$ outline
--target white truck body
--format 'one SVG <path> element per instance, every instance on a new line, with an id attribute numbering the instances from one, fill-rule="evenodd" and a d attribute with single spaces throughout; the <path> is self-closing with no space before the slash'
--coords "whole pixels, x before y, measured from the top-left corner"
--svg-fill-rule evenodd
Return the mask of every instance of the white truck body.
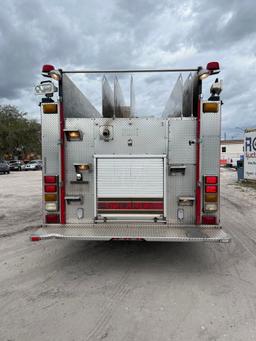
<path id="1" fill-rule="evenodd" d="M 42 150 L 44 187 L 43 200 L 43 223 L 41 228 L 33 232 L 31 237 L 34 241 L 43 239 L 56 238 L 87 240 L 113 240 L 118 239 L 129 240 L 164 241 L 209 241 L 228 242 L 231 238 L 221 229 L 219 213 L 220 200 L 219 180 L 221 101 L 202 101 L 200 90 L 193 95 L 195 102 L 190 114 L 178 117 L 146 118 L 134 117 L 129 114 L 125 117 L 102 117 L 93 109 L 92 118 L 83 107 L 84 98 L 64 71 L 59 82 L 59 93 L 56 113 L 51 113 L 43 107 L 48 105 L 42 103 Z M 48 198 L 57 199 L 55 203 Z M 108 134 L 103 134 L 107 128 Z"/>

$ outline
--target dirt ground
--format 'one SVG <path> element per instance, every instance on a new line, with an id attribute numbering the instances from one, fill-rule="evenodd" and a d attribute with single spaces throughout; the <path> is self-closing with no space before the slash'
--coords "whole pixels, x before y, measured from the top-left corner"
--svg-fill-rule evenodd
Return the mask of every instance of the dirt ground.
<path id="1" fill-rule="evenodd" d="M 223 228 L 232 236 L 232 242 L 228 244 L 120 242 L 87 242 L 50 240 L 33 243 L 29 241 L 30 231 L 18 232 L 31 225 L 40 224 L 40 212 L 41 172 L 23 172 L 0 176 L 0 273 L 0 340 L 55 340 L 109 340 L 113 341 L 186 340 L 228 340 L 256 340 L 256 189 L 245 188 L 236 184 L 236 173 L 231 170 L 221 170 L 221 212 Z"/>
<path id="2" fill-rule="evenodd" d="M 22 172 L 12 172 L 8 175 L 0 174 L 0 237 L 6 235 L 14 234 L 19 231 L 25 229 L 29 226 L 40 224 L 41 214 L 41 199 L 42 183 L 41 179 L 42 175 L 41 171 L 24 171 Z"/>

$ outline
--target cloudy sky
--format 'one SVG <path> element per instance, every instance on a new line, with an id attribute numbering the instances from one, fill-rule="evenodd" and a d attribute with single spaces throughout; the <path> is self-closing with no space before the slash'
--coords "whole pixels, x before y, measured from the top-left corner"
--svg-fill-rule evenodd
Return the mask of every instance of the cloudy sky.
<path id="1" fill-rule="evenodd" d="M 34 118 L 39 118 L 38 99 L 34 94 L 34 86 L 41 80 L 40 71 L 43 64 L 49 63 L 66 70 L 71 69 L 134 68 L 196 67 L 216 60 L 220 62 L 222 71 L 219 77 L 224 80 L 223 101 L 223 130 L 229 138 L 242 136 L 239 128 L 256 126 L 256 4 L 254 0 L 233 0 L 228 1 L 218 0 L 165 1 L 147 0 L 110 0 L 106 1 L 94 0 L 9 0 L 1 2 L 0 21 L 0 73 L 1 77 L 0 88 L 0 104 L 14 104 Z M 172 76 L 136 76 L 134 80 L 136 95 L 137 110 L 156 114 L 162 111 L 175 80 Z M 100 77 L 87 77 L 81 76 L 73 78 L 82 88 L 96 107 L 100 105 Z M 204 87 L 206 95 L 213 78 L 206 80 Z M 128 83 L 122 79 L 125 94 Z"/>

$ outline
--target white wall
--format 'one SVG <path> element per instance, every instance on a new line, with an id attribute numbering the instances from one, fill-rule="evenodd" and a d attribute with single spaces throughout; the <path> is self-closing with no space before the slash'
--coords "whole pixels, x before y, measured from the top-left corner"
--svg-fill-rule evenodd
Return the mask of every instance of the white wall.
<path id="1" fill-rule="evenodd" d="M 230 163 L 232 158 L 237 158 L 239 159 L 242 154 L 243 156 L 243 142 L 239 143 L 228 143 L 222 142 L 221 145 L 221 160 L 227 160 L 227 163 Z M 226 148 L 226 152 L 222 151 L 223 149 L 224 146 Z"/>

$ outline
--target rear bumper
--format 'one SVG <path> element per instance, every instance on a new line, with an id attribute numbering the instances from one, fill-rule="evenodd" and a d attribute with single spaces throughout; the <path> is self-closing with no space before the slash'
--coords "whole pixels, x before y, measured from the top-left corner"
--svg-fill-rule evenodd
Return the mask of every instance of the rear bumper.
<path id="1" fill-rule="evenodd" d="M 127 240 L 163 241 L 170 242 L 228 242 L 231 240 L 230 236 L 223 231 L 220 226 L 206 225 L 202 225 L 198 226 L 194 225 L 183 226 L 179 225 L 163 224 L 134 224 L 130 223 L 124 224 L 103 224 L 67 224 L 65 225 L 55 224 L 43 226 L 32 232 L 31 239 L 32 241 L 36 241 L 46 239 L 54 239 L 87 240 L 99 241 L 116 239 Z"/>

